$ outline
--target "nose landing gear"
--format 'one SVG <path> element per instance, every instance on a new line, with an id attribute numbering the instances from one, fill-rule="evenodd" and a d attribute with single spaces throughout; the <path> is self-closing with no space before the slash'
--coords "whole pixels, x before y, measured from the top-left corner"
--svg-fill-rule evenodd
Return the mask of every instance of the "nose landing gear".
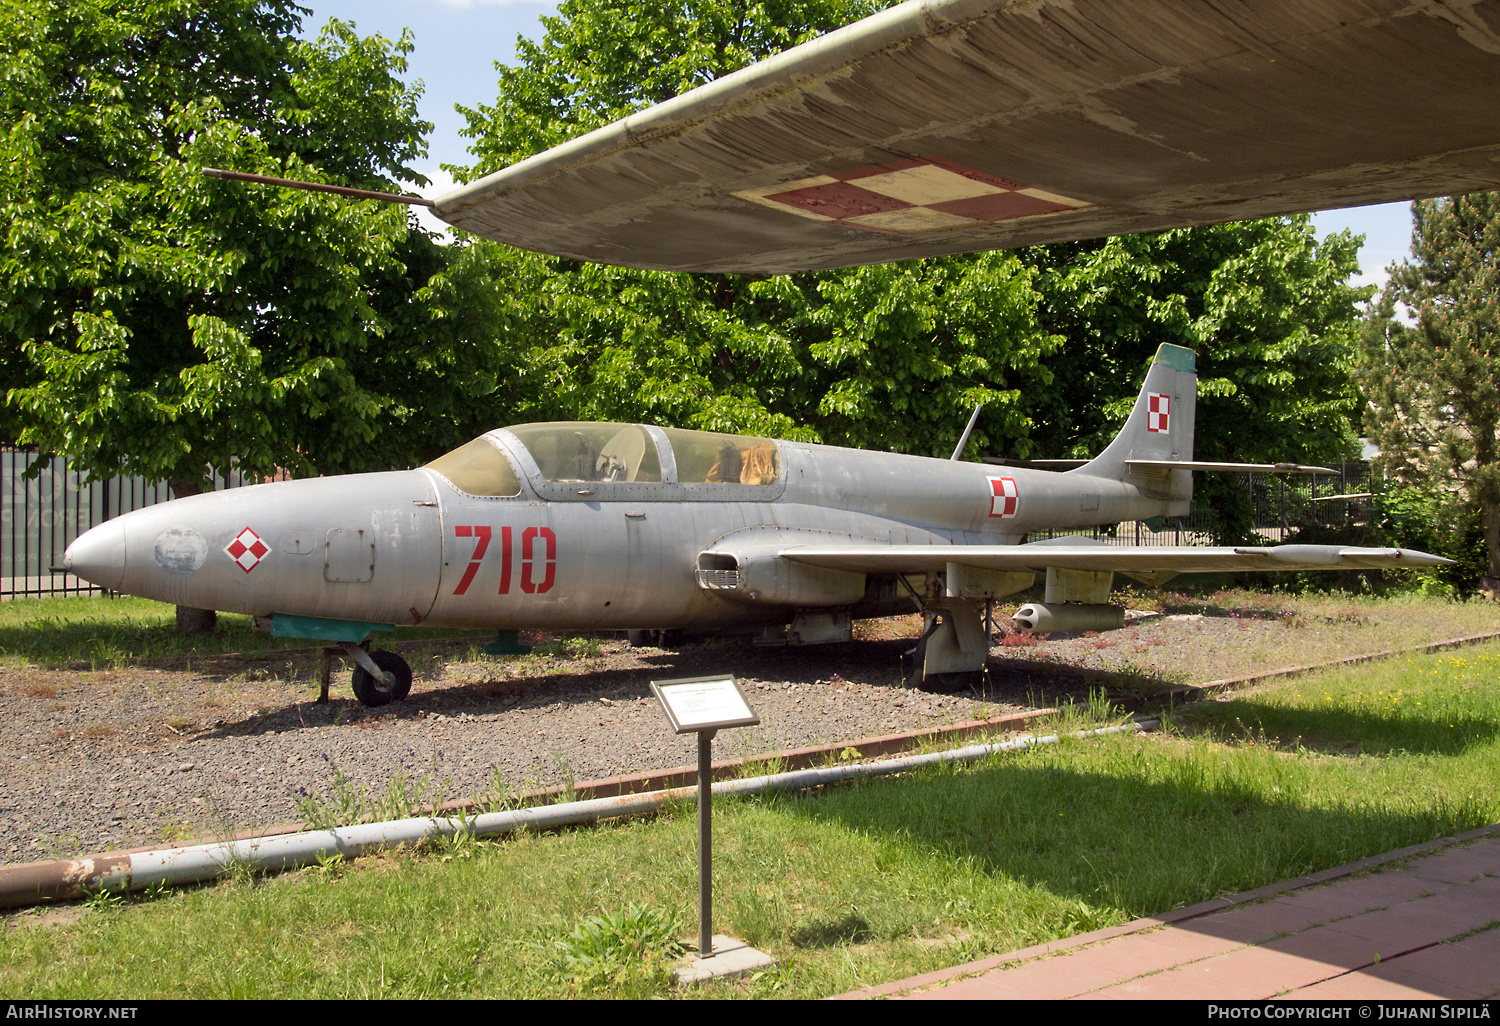
<path id="1" fill-rule="evenodd" d="M 412 672 L 408 663 L 396 653 L 387 651 L 369 653 L 362 649 L 356 649 L 350 652 L 356 663 L 352 676 L 352 688 L 357 699 L 363 704 L 370 707 L 383 706 L 393 701 L 404 701 L 409 694 L 412 682 Z M 364 666 L 361 655 L 374 664 L 374 672 Z"/>
<path id="2" fill-rule="evenodd" d="M 356 698 L 367 707 L 383 706 L 393 701 L 403 701 L 409 696 L 412 682 L 412 672 L 408 663 L 398 654 L 388 651 L 370 652 L 363 644 L 342 644 L 335 647 L 324 647 L 319 669 L 320 695 L 317 701 L 322 704 L 328 702 L 330 673 L 334 657 L 341 655 L 353 663 L 352 688 Z"/>

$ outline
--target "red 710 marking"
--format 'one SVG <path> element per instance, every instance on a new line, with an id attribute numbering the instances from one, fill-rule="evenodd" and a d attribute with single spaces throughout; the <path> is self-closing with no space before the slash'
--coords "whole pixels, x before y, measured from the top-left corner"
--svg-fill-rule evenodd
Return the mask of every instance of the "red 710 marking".
<path id="1" fill-rule="evenodd" d="M 488 525 L 472 526 L 454 525 L 455 537 L 474 537 L 478 539 L 471 559 L 453 593 L 455 595 L 465 594 L 475 575 L 486 552 L 491 538 L 492 530 Z M 508 537 L 509 530 L 505 528 L 505 533 Z M 509 539 L 505 536 L 504 540 L 508 543 Z"/>
<path id="2" fill-rule="evenodd" d="M 549 591 L 555 582 L 557 543 L 554 531 L 547 527 L 527 527 L 522 533 L 520 587 L 525 594 L 540 594 Z M 453 595 L 464 595 L 472 582 L 485 555 L 492 535 L 492 528 L 487 525 L 454 525 L 455 537 L 473 537 L 477 539 L 472 557 L 454 591 Z M 513 563 L 512 527 L 501 527 L 501 578 L 498 589 L 499 594 L 509 594 Z M 542 564 L 543 580 L 535 582 L 533 568 L 536 563 Z M 537 540 L 542 542 L 542 554 L 535 553 Z"/>
<path id="3" fill-rule="evenodd" d="M 554 583 L 556 564 L 556 538 L 553 529 L 530 527 L 524 530 L 522 537 L 521 567 L 520 584 L 522 591 L 526 593 L 544 593 L 550 589 Z M 534 544 L 539 537 L 545 544 L 545 556 L 536 562 L 544 562 L 544 579 L 540 582 L 532 582 L 532 571 Z"/>

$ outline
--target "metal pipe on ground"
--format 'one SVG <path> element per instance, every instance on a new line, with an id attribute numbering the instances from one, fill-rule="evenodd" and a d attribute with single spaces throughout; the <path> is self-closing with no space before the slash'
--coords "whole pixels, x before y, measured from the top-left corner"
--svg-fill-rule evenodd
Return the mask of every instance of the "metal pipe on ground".
<path id="1" fill-rule="evenodd" d="M 68 860 L 0 868 L 0 908 L 26 907 L 48 900 L 72 900 L 105 890 L 119 893 L 200 882 L 217 878 L 241 866 L 260 872 L 275 872 L 307 866 L 336 855 L 350 858 L 382 848 L 427 841 L 468 832 L 476 836 L 496 836 L 520 830 L 543 830 L 653 812 L 670 803 L 696 800 L 697 785 L 463 817 L 420 817 L 259 838 L 117 855 L 104 858 Z M 927 766 L 971 761 L 1040 744 L 1056 743 L 1061 736 L 1052 734 L 865 763 L 802 770 L 713 783 L 712 793 L 747 795 L 780 790 L 803 790 L 859 778 L 906 772 Z M 1160 723 L 1155 718 L 1065 735 L 1078 738 L 1150 729 Z"/>

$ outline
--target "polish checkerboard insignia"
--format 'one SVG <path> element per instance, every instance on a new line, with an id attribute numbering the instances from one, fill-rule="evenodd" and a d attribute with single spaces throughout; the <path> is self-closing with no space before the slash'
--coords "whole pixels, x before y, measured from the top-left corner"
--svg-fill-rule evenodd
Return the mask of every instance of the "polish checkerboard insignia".
<path id="1" fill-rule="evenodd" d="M 987 225 L 1018 218 L 1061 213 L 1084 208 L 1090 204 L 986 174 L 940 156 L 934 155 L 859 168 L 735 193 L 739 197 L 789 213 L 850 228 L 893 235 L 924 235 Z"/>
<path id="2" fill-rule="evenodd" d="M 223 549 L 244 572 L 249 573 L 269 554 L 270 548 L 248 525 Z"/>
<path id="3" fill-rule="evenodd" d="M 1170 396 L 1164 394 L 1148 393 L 1147 431 L 1157 433 L 1165 433 L 1169 432 L 1170 412 Z"/>
<path id="4" fill-rule="evenodd" d="M 1008 518 L 1016 516 L 1018 505 L 1019 490 L 1015 480 L 1009 477 L 988 478 L 992 494 L 990 517 Z"/>

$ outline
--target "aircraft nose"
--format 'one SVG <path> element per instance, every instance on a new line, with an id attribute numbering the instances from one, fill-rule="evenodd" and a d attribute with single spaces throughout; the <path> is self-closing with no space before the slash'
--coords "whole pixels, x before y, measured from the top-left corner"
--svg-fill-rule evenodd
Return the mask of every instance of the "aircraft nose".
<path id="1" fill-rule="evenodd" d="M 112 520 L 89 530 L 75 540 L 66 550 L 63 557 L 63 566 L 66 571 L 109 590 L 122 590 L 125 574 L 125 530 L 118 520 Z"/>

